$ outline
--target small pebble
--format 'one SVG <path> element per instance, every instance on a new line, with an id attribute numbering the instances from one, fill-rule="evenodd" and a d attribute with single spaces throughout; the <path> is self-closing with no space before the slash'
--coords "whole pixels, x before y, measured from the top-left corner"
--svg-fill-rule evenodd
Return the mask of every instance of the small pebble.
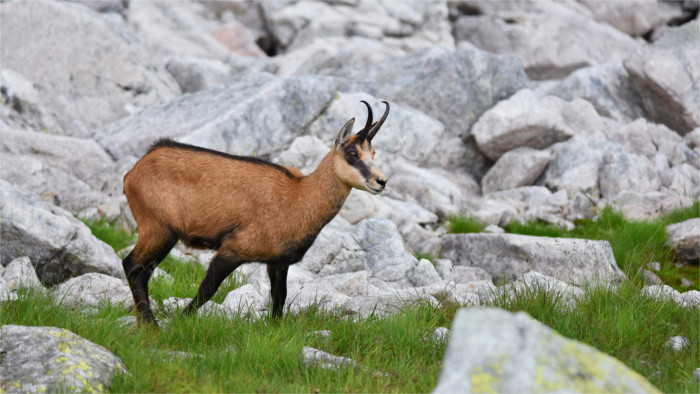
<path id="1" fill-rule="evenodd" d="M 681 281 L 681 287 L 691 287 L 694 285 L 693 281 L 690 280 L 685 278 L 682 278 Z"/>
<path id="2" fill-rule="evenodd" d="M 693 372 L 692 374 L 695 382 L 698 383 L 700 383 L 700 368 L 696 368 Z"/>
<path id="3" fill-rule="evenodd" d="M 652 262 L 648 265 L 650 270 L 655 271 L 660 271 L 661 269 L 661 264 L 658 262 Z"/>
<path id="4" fill-rule="evenodd" d="M 433 331 L 432 335 L 432 339 L 436 342 L 443 342 L 447 340 L 449 336 L 450 331 L 448 328 L 444 327 L 438 327 Z"/>
<path id="5" fill-rule="evenodd" d="M 669 339 L 664 345 L 666 349 L 670 349 L 676 352 L 680 351 L 687 347 L 689 344 L 689 339 L 685 337 L 681 336 L 674 336 Z"/>

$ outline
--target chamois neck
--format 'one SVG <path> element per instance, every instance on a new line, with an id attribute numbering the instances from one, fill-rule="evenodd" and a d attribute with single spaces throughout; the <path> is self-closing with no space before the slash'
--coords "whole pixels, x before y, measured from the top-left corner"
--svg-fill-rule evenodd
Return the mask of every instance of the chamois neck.
<path id="1" fill-rule="evenodd" d="M 334 167 L 333 149 L 324 158 L 315 171 L 302 179 L 304 199 L 309 209 L 308 215 L 324 225 L 336 215 L 343 205 L 352 188 L 340 181 L 335 174 Z"/>

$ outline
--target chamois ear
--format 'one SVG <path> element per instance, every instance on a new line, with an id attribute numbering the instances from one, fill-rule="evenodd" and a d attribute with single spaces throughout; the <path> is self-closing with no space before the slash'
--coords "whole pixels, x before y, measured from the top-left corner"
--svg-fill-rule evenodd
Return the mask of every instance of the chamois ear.
<path id="1" fill-rule="evenodd" d="M 342 127 L 336 139 L 335 144 L 337 146 L 339 146 L 345 143 L 351 135 L 355 120 L 355 118 L 352 118 Z"/>

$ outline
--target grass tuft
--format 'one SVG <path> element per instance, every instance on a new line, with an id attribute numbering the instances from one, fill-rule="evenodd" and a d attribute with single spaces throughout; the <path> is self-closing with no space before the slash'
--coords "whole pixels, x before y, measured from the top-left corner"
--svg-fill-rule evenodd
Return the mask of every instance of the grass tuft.
<path id="1" fill-rule="evenodd" d="M 478 233 L 482 231 L 486 226 L 475 218 L 464 216 L 454 216 L 449 219 L 448 231 L 455 234 L 460 233 Z"/>

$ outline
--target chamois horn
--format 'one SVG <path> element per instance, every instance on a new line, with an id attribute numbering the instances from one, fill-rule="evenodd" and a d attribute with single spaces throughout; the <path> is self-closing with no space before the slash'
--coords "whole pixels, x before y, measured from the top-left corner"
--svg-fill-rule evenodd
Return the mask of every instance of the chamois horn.
<path id="1" fill-rule="evenodd" d="M 379 129 L 383 124 L 387 117 L 390 109 L 390 104 L 386 101 L 382 101 L 383 105 L 384 103 L 386 107 L 386 109 L 384 113 L 378 122 L 375 123 L 368 132 L 367 134 L 367 138 L 371 143 L 371 141 L 374 137 Z"/>
<path id="2" fill-rule="evenodd" d="M 373 119 L 373 113 L 370 105 L 367 101 L 363 100 L 360 101 L 364 104 L 365 104 L 368 110 L 368 114 L 366 123 L 363 129 L 359 132 L 358 131 L 358 135 L 361 139 L 365 139 L 372 125 Z"/>

